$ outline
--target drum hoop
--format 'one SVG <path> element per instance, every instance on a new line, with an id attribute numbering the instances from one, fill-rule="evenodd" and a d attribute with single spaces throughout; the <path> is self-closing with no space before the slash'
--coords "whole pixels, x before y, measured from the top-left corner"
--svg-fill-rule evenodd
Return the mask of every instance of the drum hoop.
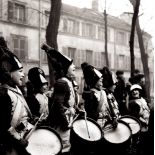
<path id="1" fill-rule="evenodd" d="M 103 133 L 103 132 L 100 126 L 94 119 L 87 117 L 87 120 L 93 123 L 98 127 L 101 132 L 101 136 Z M 76 120 L 81 120 L 86 119 L 84 117 L 80 117 L 76 119 L 73 123 L 74 125 L 74 122 L 78 121 Z"/>
<path id="2" fill-rule="evenodd" d="M 120 119 L 123 118 L 131 118 L 136 121 L 137 121 L 140 127 L 140 131 L 141 131 L 141 127 L 142 127 L 141 123 L 136 117 L 128 115 L 123 115 L 125 116 L 121 116 Z"/>
<path id="3" fill-rule="evenodd" d="M 103 136 L 103 132 L 100 126 L 96 121 L 91 118 L 87 117 L 87 120 L 91 122 L 95 125 L 97 126 L 101 133 L 101 138 L 98 140 L 90 141 L 81 137 L 75 132 L 73 128 L 72 129 L 75 133 L 76 135 L 76 137 L 77 135 L 79 139 L 80 138 L 87 142 L 95 142 L 100 141 Z M 80 116 L 82 117 L 78 117 L 75 121 L 74 119 L 73 123 L 74 125 L 74 122 L 75 122 L 79 120 L 84 120 L 84 117 Z"/>
<path id="4" fill-rule="evenodd" d="M 39 126 L 35 129 L 37 130 L 38 129 L 46 129 L 52 132 L 56 135 L 60 142 L 61 146 L 59 147 L 61 147 L 59 153 L 62 149 L 63 145 L 62 144 L 62 140 L 59 134 L 52 128 L 48 126 Z"/>
<path id="5" fill-rule="evenodd" d="M 132 131 L 130 126 L 125 122 L 121 120 L 118 120 L 118 122 L 125 124 L 129 129 L 130 132 L 130 136 L 129 137 L 126 141 L 118 143 L 113 143 L 111 142 L 106 139 L 105 139 L 104 135 L 103 137 L 105 141 L 111 144 L 115 145 L 119 145 L 124 143 L 131 139 L 132 135 Z M 107 125 L 108 125 L 108 124 L 107 123 Z"/>

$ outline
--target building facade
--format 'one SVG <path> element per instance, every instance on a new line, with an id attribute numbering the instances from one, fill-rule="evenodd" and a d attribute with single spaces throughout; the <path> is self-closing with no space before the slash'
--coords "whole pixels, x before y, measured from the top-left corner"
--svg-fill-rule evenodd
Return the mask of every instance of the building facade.
<path id="1" fill-rule="evenodd" d="M 48 23 L 50 8 L 50 0 L 0 0 L 0 35 L 3 35 L 6 39 L 10 48 L 22 61 L 24 65 L 26 75 L 28 71 L 31 67 L 40 66 L 45 72 L 47 76 L 49 75 L 48 70 L 47 58 L 45 53 L 40 49 L 41 43 L 45 42 L 45 35 L 46 27 Z M 63 4 L 62 7 L 59 28 L 58 40 L 58 45 L 59 51 L 67 55 L 73 59 L 77 69 L 77 80 L 80 86 L 80 92 L 82 92 L 83 81 L 83 77 L 80 66 L 82 62 L 86 61 L 94 66 L 99 69 L 103 68 L 106 64 L 104 45 L 105 43 L 105 29 L 104 14 L 98 11 L 98 5 L 97 0 L 94 0 L 92 4 L 92 9 L 80 8 Z M 130 56 L 129 45 L 130 33 L 131 25 L 126 22 L 122 19 L 108 15 L 107 16 L 107 35 L 108 45 L 107 43 L 108 51 L 109 65 L 111 70 L 114 72 L 119 69 L 124 71 L 125 73 L 126 80 L 128 80 L 130 73 Z M 143 37 L 144 39 L 145 49 L 148 57 L 149 63 L 150 74 L 151 82 L 151 91 L 153 94 L 153 83 L 154 79 L 153 68 L 153 48 L 151 42 L 151 37 L 148 33 L 144 33 Z M 137 36 L 135 36 L 135 68 L 136 68 L 143 72 L 143 69 L 141 61 L 140 49 L 139 49 Z"/>

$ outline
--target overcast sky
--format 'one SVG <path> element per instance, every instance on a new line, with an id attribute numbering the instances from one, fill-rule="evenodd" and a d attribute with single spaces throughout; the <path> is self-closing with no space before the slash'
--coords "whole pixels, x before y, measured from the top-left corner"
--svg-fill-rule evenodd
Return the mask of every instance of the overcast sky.
<path id="1" fill-rule="evenodd" d="M 155 13 L 155 0 L 141 0 L 141 2 L 139 14 L 141 15 L 139 19 L 140 23 L 141 29 L 147 32 L 153 36 L 152 42 L 153 40 L 153 45 L 155 48 L 155 17 L 154 19 Z M 126 12 L 133 12 L 133 10 L 132 6 L 129 1 L 130 0 L 106 0 L 106 5 L 107 13 L 114 16 L 119 16 L 121 13 Z M 62 0 L 62 2 L 68 4 L 82 8 L 84 7 L 88 8 L 92 8 L 91 7 L 92 0 Z M 99 10 L 102 11 L 104 10 L 105 6 L 105 0 L 99 0 Z"/>

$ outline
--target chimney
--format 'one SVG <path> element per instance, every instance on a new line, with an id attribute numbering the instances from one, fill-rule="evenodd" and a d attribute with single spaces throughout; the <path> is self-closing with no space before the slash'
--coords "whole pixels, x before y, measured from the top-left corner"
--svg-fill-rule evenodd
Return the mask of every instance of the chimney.
<path id="1" fill-rule="evenodd" d="M 92 10 L 97 11 L 98 11 L 98 7 L 99 3 L 98 5 L 98 0 L 92 0 Z"/>

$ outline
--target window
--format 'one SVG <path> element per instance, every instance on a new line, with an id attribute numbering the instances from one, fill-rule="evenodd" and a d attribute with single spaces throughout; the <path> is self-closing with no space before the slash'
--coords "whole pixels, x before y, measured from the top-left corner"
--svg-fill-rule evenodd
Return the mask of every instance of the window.
<path id="1" fill-rule="evenodd" d="M 98 27 L 98 39 L 100 40 L 104 40 L 105 34 L 104 36 L 105 31 L 104 33 L 104 28 L 102 27 Z"/>
<path id="2" fill-rule="evenodd" d="M 125 56 L 123 55 L 119 55 L 118 60 L 118 68 L 120 69 L 124 69 L 125 65 Z"/>
<path id="3" fill-rule="evenodd" d="M 63 21 L 62 26 L 63 24 L 62 28 L 63 26 L 62 30 L 65 32 L 73 34 L 77 34 L 78 36 L 79 32 L 79 22 L 72 19 L 63 19 Z"/>
<path id="4" fill-rule="evenodd" d="M 90 50 L 86 50 L 86 62 L 87 62 L 92 65 L 93 65 L 92 62 L 92 52 L 94 52 Z"/>
<path id="5" fill-rule="evenodd" d="M 131 62 L 130 56 L 126 56 L 126 69 L 129 70 L 130 70 L 131 64 L 130 66 Z"/>
<path id="6" fill-rule="evenodd" d="M 75 55 L 76 49 L 74 48 L 68 47 L 68 57 L 72 59 L 73 59 L 74 63 L 75 61 Z"/>
<path id="7" fill-rule="evenodd" d="M 106 59 L 105 52 L 101 52 L 101 58 L 102 64 L 101 68 L 104 66 L 106 66 Z M 109 57 L 108 58 L 109 60 Z"/>
<path id="8" fill-rule="evenodd" d="M 82 23 L 82 35 L 86 37 L 90 37 L 95 38 L 95 28 L 92 24 L 86 23 Z"/>
<path id="9" fill-rule="evenodd" d="M 77 50 L 76 55 L 76 65 L 77 67 L 81 67 L 81 64 L 86 61 L 86 51 L 84 50 Z"/>
<path id="10" fill-rule="evenodd" d="M 141 58 L 135 58 L 135 68 L 140 69 L 138 70 L 142 70 L 142 63 Z"/>
<path id="11" fill-rule="evenodd" d="M 71 59 L 73 59 L 74 63 L 76 62 L 76 57 L 75 59 L 76 52 L 76 48 L 68 47 L 63 47 L 62 51 L 64 51 L 62 53 Z"/>
<path id="12" fill-rule="evenodd" d="M 25 59 L 27 52 L 26 53 L 27 45 L 27 38 L 23 36 L 16 35 L 12 35 L 13 43 L 13 50 L 15 54 L 15 56 L 16 54 L 18 58 L 22 60 L 26 60 Z"/>
<path id="13" fill-rule="evenodd" d="M 21 23 L 27 22 L 26 21 L 26 9 L 25 5 L 15 2 L 13 2 L 9 1 L 8 4 L 8 20 L 15 21 Z"/>
<path id="14" fill-rule="evenodd" d="M 118 44 L 126 45 L 126 36 L 124 32 L 119 31 L 118 33 L 117 31 L 116 40 Z"/>
<path id="15" fill-rule="evenodd" d="M 94 52 L 94 66 L 98 68 L 101 68 L 106 64 L 105 59 L 105 53 L 101 52 Z"/>

